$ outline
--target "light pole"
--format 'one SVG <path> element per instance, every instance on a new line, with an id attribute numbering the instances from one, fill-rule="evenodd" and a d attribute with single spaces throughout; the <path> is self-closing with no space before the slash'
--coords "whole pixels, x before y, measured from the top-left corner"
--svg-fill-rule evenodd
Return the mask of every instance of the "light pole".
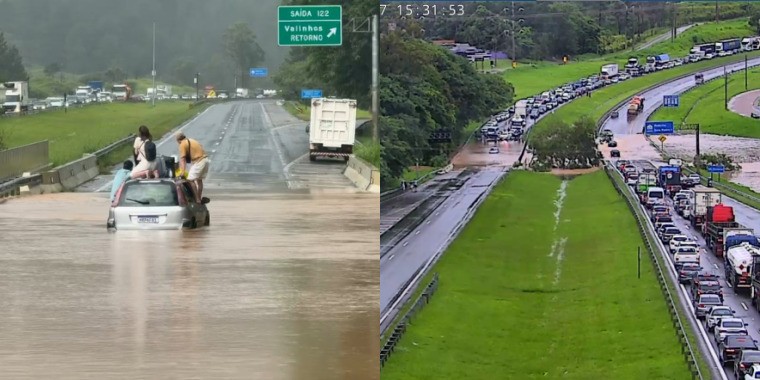
<path id="1" fill-rule="evenodd" d="M 379 105 L 378 82 L 379 60 L 379 35 L 378 16 L 376 13 L 372 19 L 372 69 L 371 73 L 372 77 L 371 91 L 372 99 L 372 122 L 373 126 L 372 131 L 372 138 L 374 143 L 379 142 L 379 128 L 378 124 L 379 120 Z"/>
<path id="2" fill-rule="evenodd" d="M 154 21 L 153 26 L 153 52 L 152 75 L 152 85 L 153 89 L 152 100 L 152 106 L 155 107 L 155 101 L 157 93 L 155 80 L 156 74 L 155 64 L 156 38 L 156 24 Z"/>
<path id="3" fill-rule="evenodd" d="M 199 80 L 200 74 L 198 73 L 197 72 L 194 79 L 194 83 L 196 88 L 196 96 L 195 100 L 198 101 L 199 95 Z"/>

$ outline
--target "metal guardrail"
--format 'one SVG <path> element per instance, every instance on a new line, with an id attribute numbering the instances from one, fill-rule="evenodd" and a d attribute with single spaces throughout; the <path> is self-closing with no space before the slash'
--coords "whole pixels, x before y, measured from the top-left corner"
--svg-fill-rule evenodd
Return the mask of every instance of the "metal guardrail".
<path id="1" fill-rule="evenodd" d="M 413 318 L 423 307 L 429 303 L 432 296 L 438 288 L 439 281 L 439 277 L 438 273 L 435 273 L 431 281 L 417 299 L 411 309 L 407 311 L 399 323 L 394 327 L 393 331 L 386 342 L 381 349 L 380 354 L 380 364 L 382 368 L 394 351 L 401 337 L 406 331 L 408 325 L 410 325 Z"/>
<path id="2" fill-rule="evenodd" d="M 49 140 L 43 140 L 37 142 L 4 150 L 0 150 L 0 181 L 4 181 L 12 179 L 21 175 L 25 172 L 29 172 L 50 165 L 49 158 Z"/>
<path id="3" fill-rule="evenodd" d="M 395 302 L 389 307 L 389 312 L 381 316 L 381 337 L 391 325 L 390 324 L 385 328 L 382 327 L 386 319 L 392 316 L 392 310 L 395 310 L 408 294 L 416 289 L 422 279 L 438 261 L 448 247 L 472 218 L 476 212 L 494 188 L 496 186 L 507 177 L 509 171 L 505 171 L 505 173 L 491 183 L 487 190 L 482 193 L 480 197 L 471 204 L 463 218 L 459 221 L 452 232 L 436 254 L 427 261 L 417 272 L 416 276 L 412 278 L 403 290 L 399 292 Z M 386 345 L 382 348 L 391 353 L 406 329 L 406 324 L 399 332 L 391 345 Z M 393 328 L 394 334 L 397 330 L 396 327 Z M 402 321 L 407 318 L 405 316 Z M 382 359 L 382 351 L 381 353 L 381 361 Z"/>
<path id="4" fill-rule="evenodd" d="M 92 153 L 94 155 L 99 158 L 101 158 L 131 142 L 133 142 L 136 137 L 137 136 L 133 133 L 103 148 Z"/>
<path id="5" fill-rule="evenodd" d="M 610 168 L 610 164 L 605 164 L 604 169 L 609 178 L 616 190 L 625 200 L 626 204 L 636 220 L 637 226 L 646 246 L 646 250 L 654 264 L 659 285 L 667 303 L 671 318 L 682 348 L 682 353 L 692 375 L 692 379 L 705 379 L 696 360 L 695 350 L 692 346 L 686 334 L 683 318 L 676 305 L 675 299 L 679 295 L 673 295 L 666 281 L 671 281 L 665 275 L 661 264 L 659 255 L 656 253 L 659 249 L 655 241 L 646 224 L 642 218 L 646 218 L 631 198 L 631 195 L 625 184 L 621 184 L 622 178 L 617 177 L 613 174 L 614 168 Z"/>
<path id="6" fill-rule="evenodd" d="M 34 186 L 42 184 L 42 174 L 36 174 L 26 177 L 22 177 L 11 180 L 6 182 L 0 183 L 0 198 L 20 195 L 20 188 L 23 186 Z"/>

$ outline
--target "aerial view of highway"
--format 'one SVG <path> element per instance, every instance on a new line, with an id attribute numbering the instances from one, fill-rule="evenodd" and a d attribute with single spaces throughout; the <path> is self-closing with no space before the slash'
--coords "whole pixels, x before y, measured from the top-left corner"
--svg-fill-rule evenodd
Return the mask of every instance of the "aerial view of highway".
<path id="1" fill-rule="evenodd" d="M 142 5 L 112 1 L 72 3 L 5 1 L 0 16 L 0 47 L 0 61 L 13 63 L 0 66 L 0 246 L 1 305 L 3 379 L 149 379 L 378 379 L 378 246 L 379 197 L 376 190 L 379 144 L 372 134 L 370 70 L 343 78 L 335 74 L 371 62 L 369 34 L 294 28 L 327 13 L 338 27 L 347 19 L 369 19 L 368 1 L 326 3 L 263 1 L 254 3 L 184 2 L 167 8 L 163 2 Z M 23 31 L 36 19 L 59 19 L 59 26 L 41 25 L 37 36 Z M 310 69 L 310 82 L 294 81 L 293 74 Z M 129 13 L 154 16 L 129 18 Z"/>
<path id="2" fill-rule="evenodd" d="M 386 153 L 382 178 L 380 244 L 381 374 L 386 379 L 530 378 L 539 377 L 588 378 L 739 379 L 760 377 L 760 196 L 754 163 L 760 153 L 760 135 L 753 130 L 760 114 L 760 37 L 750 15 L 760 15 L 760 6 L 728 2 L 719 4 L 613 2 L 545 4 L 496 2 L 482 5 L 447 8 L 445 22 L 436 8 L 380 6 L 392 53 L 380 67 L 393 89 L 380 105 L 391 122 L 381 132 Z M 433 71 L 448 79 L 444 89 L 413 110 L 400 99 L 415 99 L 401 68 L 410 76 L 432 77 Z M 621 47 L 608 46 L 594 33 L 573 32 L 567 13 L 620 37 Z M 439 110 L 470 105 L 447 123 L 400 126 L 424 112 L 435 120 L 445 120 Z M 582 39 L 598 44 L 592 55 L 575 58 L 589 51 L 571 42 Z M 562 35 L 546 25 L 553 23 L 567 25 Z M 413 51 L 417 61 L 401 63 L 400 57 Z M 432 67 L 419 57 L 444 62 Z M 606 18 L 624 18 L 623 24 L 609 23 Z M 465 92 L 460 83 L 481 91 Z M 496 34 L 508 36 L 500 41 L 490 38 Z"/>

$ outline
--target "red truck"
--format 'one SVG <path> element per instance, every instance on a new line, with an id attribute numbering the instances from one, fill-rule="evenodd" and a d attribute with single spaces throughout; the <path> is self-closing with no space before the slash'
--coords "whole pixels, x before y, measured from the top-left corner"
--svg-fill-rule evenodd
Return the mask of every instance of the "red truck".
<path id="1" fill-rule="evenodd" d="M 708 246 L 717 257 L 723 257 L 724 251 L 724 229 L 746 228 L 735 221 L 735 216 L 732 207 L 719 204 L 712 207 L 708 207 L 704 223 L 701 232 Z"/>

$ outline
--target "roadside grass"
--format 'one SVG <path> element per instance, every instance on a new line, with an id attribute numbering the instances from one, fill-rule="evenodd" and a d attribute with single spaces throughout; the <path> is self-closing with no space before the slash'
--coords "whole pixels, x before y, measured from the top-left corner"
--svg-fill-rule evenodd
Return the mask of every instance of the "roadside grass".
<path id="1" fill-rule="evenodd" d="M 34 67 L 28 70 L 30 77 L 30 96 L 34 97 L 35 95 L 58 96 L 62 97 L 66 93 L 73 93 L 77 86 L 82 86 L 88 84 L 81 80 L 84 75 L 73 74 L 69 73 L 59 73 L 52 75 L 45 74 L 43 68 L 39 67 Z M 137 79 L 128 79 L 127 82 L 136 82 L 137 88 L 133 89 L 135 94 L 147 95 L 147 88 L 152 87 L 152 78 L 139 78 Z M 174 94 L 195 94 L 195 88 L 188 86 L 174 85 L 157 80 L 156 85 L 171 85 Z M 113 83 L 103 83 L 108 87 L 103 90 L 108 91 Z"/>
<path id="2" fill-rule="evenodd" d="M 358 157 L 366 161 L 371 164 L 376 168 L 380 168 L 381 163 L 380 154 L 381 150 L 381 146 L 379 143 L 371 142 L 366 143 L 358 144 L 354 147 L 354 154 Z"/>
<path id="3" fill-rule="evenodd" d="M 689 374 L 650 263 L 642 265 L 642 279 L 636 279 L 636 248 L 643 245 L 633 217 L 602 171 L 570 180 L 559 220 L 559 226 L 554 230 L 557 193 L 561 180 L 549 174 L 514 172 L 496 188 L 433 270 L 440 275 L 439 291 L 416 317 L 383 370 L 383 379 L 492 379 L 496 373 L 502 378 L 560 377 L 571 379 L 607 378 L 626 379 L 664 379 L 687 378 Z M 553 245 L 563 237 L 568 238 L 563 252 L 560 247 L 551 255 Z"/>
<path id="4" fill-rule="evenodd" d="M 743 37 L 756 34 L 748 25 L 746 18 L 727 21 L 701 23 L 678 35 L 674 41 L 669 40 L 658 43 L 647 49 L 631 52 L 618 52 L 602 56 L 586 55 L 578 57 L 572 57 L 568 63 L 552 62 L 518 63 L 517 68 L 513 69 L 508 64 L 503 74 L 508 82 L 512 83 L 515 89 L 515 100 L 535 95 L 571 81 L 599 72 L 601 65 L 608 63 L 618 63 L 622 67 L 630 56 L 638 57 L 640 61 L 645 60 L 646 56 L 662 54 L 668 54 L 673 58 L 687 55 L 692 46 L 698 43 L 711 42 L 734 37 Z"/>
<path id="5" fill-rule="evenodd" d="M 433 177 L 428 175 L 436 170 L 436 168 L 428 166 L 413 166 L 408 168 L 407 168 L 405 172 L 403 173 L 402 178 L 405 181 L 414 181 L 419 178 L 426 177 L 423 181 L 418 182 L 418 184 L 424 183 Z"/>
<path id="6" fill-rule="evenodd" d="M 13 117 L 0 119 L 0 128 L 6 133 L 7 145 L 11 148 L 43 140 L 49 140 L 49 152 L 51 161 L 56 166 L 81 158 L 84 153 L 91 153 L 104 147 L 137 131 L 138 126 L 147 124 L 156 139 L 203 110 L 208 105 L 203 105 L 190 109 L 188 103 L 174 102 L 158 102 L 153 109 L 150 104 L 134 103 L 110 103 L 70 109 L 65 113 L 61 110 L 51 111 L 24 117 Z M 111 158 L 115 163 L 123 160 L 130 154 L 127 148 L 127 154 L 121 154 L 118 159 Z"/>
<path id="7" fill-rule="evenodd" d="M 600 89 L 593 92 L 591 97 L 583 97 L 577 98 L 570 103 L 556 110 L 554 114 L 547 117 L 538 122 L 533 128 L 542 128 L 552 118 L 559 118 L 569 122 L 573 122 L 585 115 L 597 120 L 614 105 L 636 94 L 646 88 L 669 79 L 699 71 L 705 68 L 736 61 L 737 56 L 729 56 L 672 68 L 644 76 L 630 79 L 624 82 L 611 85 Z M 760 57 L 760 51 L 755 51 L 745 54 L 750 58 Z"/>
<path id="8" fill-rule="evenodd" d="M 283 107 L 292 115 L 302 120 L 306 121 L 310 120 L 310 106 L 298 102 L 290 101 L 286 101 Z M 357 109 L 357 120 L 366 120 L 371 119 L 371 112 L 367 110 L 361 109 Z"/>
<path id="9" fill-rule="evenodd" d="M 760 138 L 760 121 L 740 115 L 725 108 L 724 80 L 720 78 L 681 95 L 679 107 L 675 108 L 660 108 L 649 118 L 653 120 L 673 120 L 677 127 L 682 123 L 699 123 L 701 132 L 722 135 L 756 138 Z M 760 68 L 751 68 L 748 74 L 748 86 L 746 91 L 744 85 L 744 72 L 738 72 L 729 76 L 728 85 L 728 99 L 748 91 L 760 89 Z"/>

